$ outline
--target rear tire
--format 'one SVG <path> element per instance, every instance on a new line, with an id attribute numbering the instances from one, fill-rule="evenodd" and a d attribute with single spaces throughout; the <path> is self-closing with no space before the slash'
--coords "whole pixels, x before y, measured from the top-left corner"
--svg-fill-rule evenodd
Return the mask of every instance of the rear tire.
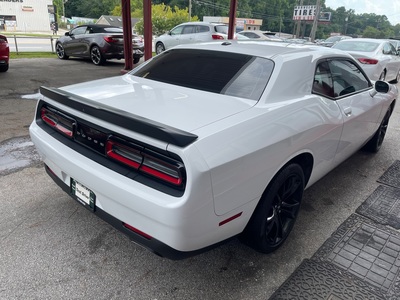
<path id="1" fill-rule="evenodd" d="M 364 149 L 368 151 L 373 153 L 377 153 L 380 149 L 382 145 L 386 134 L 389 121 L 392 111 L 392 107 L 389 107 L 378 129 L 372 138 L 364 147 Z"/>
<path id="2" fill-rule="evenodd" d="M 135 64 L 139 63 L 140 59 L 140 57 L 133 57 L 133 63 Z"/>
<path id="3" fill-rule="evenodd" d="M 106 60 L 103 56 L 101 52 L 99 47 L 98 46 L 94 46 L 91 48 L 90 55 L 91 61 L 96 65 L 102 65 L 104 64 Z"/>
<path id="4" fill-rule="evenodd" d="M 248 224 L 240 237 L 242 241 L 258 251 L 264 253 L 269 253 L 274 251 L 280 247 L 285 241 L 292 229 L 299 211 L 305 184 L 304 174 L 302 168 L 297 164 L 293 163 L 288 165 L 277 174 L 265 191 L 261 199 Z"/>

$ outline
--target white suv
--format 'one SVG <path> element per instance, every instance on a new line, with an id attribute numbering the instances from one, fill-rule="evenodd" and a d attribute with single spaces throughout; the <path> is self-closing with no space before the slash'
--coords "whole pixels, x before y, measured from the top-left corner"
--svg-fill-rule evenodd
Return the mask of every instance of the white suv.
<path id="1" fill-rule="evenodd" d="M 189 22 L 178 25 L 168 32 L 158 37 L 155 41 L 155 49 L 157 54 L 159 54 L 165 50 L 180 44 L 188 44 L 201 42 L 205 42 L 215 40 L 222 40 L 227 39 L 228 31 L 228 26 L 224 24 L 220 24 L 204 22 Z"/>

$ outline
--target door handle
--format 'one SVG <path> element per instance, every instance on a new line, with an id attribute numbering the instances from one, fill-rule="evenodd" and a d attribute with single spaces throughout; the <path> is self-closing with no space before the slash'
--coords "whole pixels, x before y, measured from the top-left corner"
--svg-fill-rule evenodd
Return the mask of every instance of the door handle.
<path id="1" fill-rule="evenodd" d="M 351 107 L 347 107 L 343 109 L 345 115 L 347 116 L 351 116 L 352 112 L 352 111 Z"/>

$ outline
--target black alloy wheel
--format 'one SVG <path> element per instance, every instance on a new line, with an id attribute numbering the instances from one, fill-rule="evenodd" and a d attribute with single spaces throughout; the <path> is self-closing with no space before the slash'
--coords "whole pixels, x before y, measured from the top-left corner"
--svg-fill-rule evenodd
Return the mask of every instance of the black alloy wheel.
<path id="1" fill-rule="evenodd" d="M 58 57 L 58 58 L 63 59 L 68 59 L 68 57 L 65 53 L 64 47 L 63 47 L 61 43 L 57 43 L 56 46 L 56 53 Z"/>
<path id="2" fill-rule="evenodd" d="M 274 251 L 282 245 L 289 235 L 293 227 L 299 211 L 305 184 L 304 174 L 302 168 L 297 164 L 289 164 L 277 174 L 264 193 L 253 215 L 241 237 L 242 241 L 258 251 L 264 253 L 269 253 Z"/>
<path id="3" fill-rule="evenodd" d="M 91 61 L 96 65 L 103 65 L 105 63 L 105 59 L 102 54 L 99 47 L 98 46 L 94 46 L 91 48 L 90 55 Z"/>
<path id="4" fill-rule="evenodd" d="M 370 141 L 366 144 L 364 148 L 368 151 L 373 153 L 377 153 L 380 149 L 382 145 L 387 131 L 388 125 L 392 110 L 392 107 L 389 107 L 378 129 Z"/>

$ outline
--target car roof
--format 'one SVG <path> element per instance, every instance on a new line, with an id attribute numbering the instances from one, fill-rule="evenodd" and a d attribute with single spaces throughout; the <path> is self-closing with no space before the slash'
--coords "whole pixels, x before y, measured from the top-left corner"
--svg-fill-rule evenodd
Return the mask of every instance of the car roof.
<path id="1" fill-rule="evenodd" d="M 243 53 L 255 56 L 267 58 L 275 60 L 278 57 L 294 55 L 299 57 L 312 56 L 315 58 L 321 58 L 326 56 L 333 57 L 331 56 L 339 57 L 352 58 L 350 55 L 340 50 L 315 45 L 301 44 L 294 44 L 282 42 L 259 41 L 247 40 L 228 40 L 230 41 L 218 42 L 212 42 L 196 44 L 185 44 L 174 47 L 176 49 L 196 49 L 218 51 L 224 51 L 232 53 Z"/>
<path id="2" fill-rule="evenodd" d="M 201 21 L 197 21 L 195 22 L 185 22 L 177 25 L 175 26 L 186 25 L 222 25 L 229 26 L 227 25 L 222 23 L 206 22 Z"/>

